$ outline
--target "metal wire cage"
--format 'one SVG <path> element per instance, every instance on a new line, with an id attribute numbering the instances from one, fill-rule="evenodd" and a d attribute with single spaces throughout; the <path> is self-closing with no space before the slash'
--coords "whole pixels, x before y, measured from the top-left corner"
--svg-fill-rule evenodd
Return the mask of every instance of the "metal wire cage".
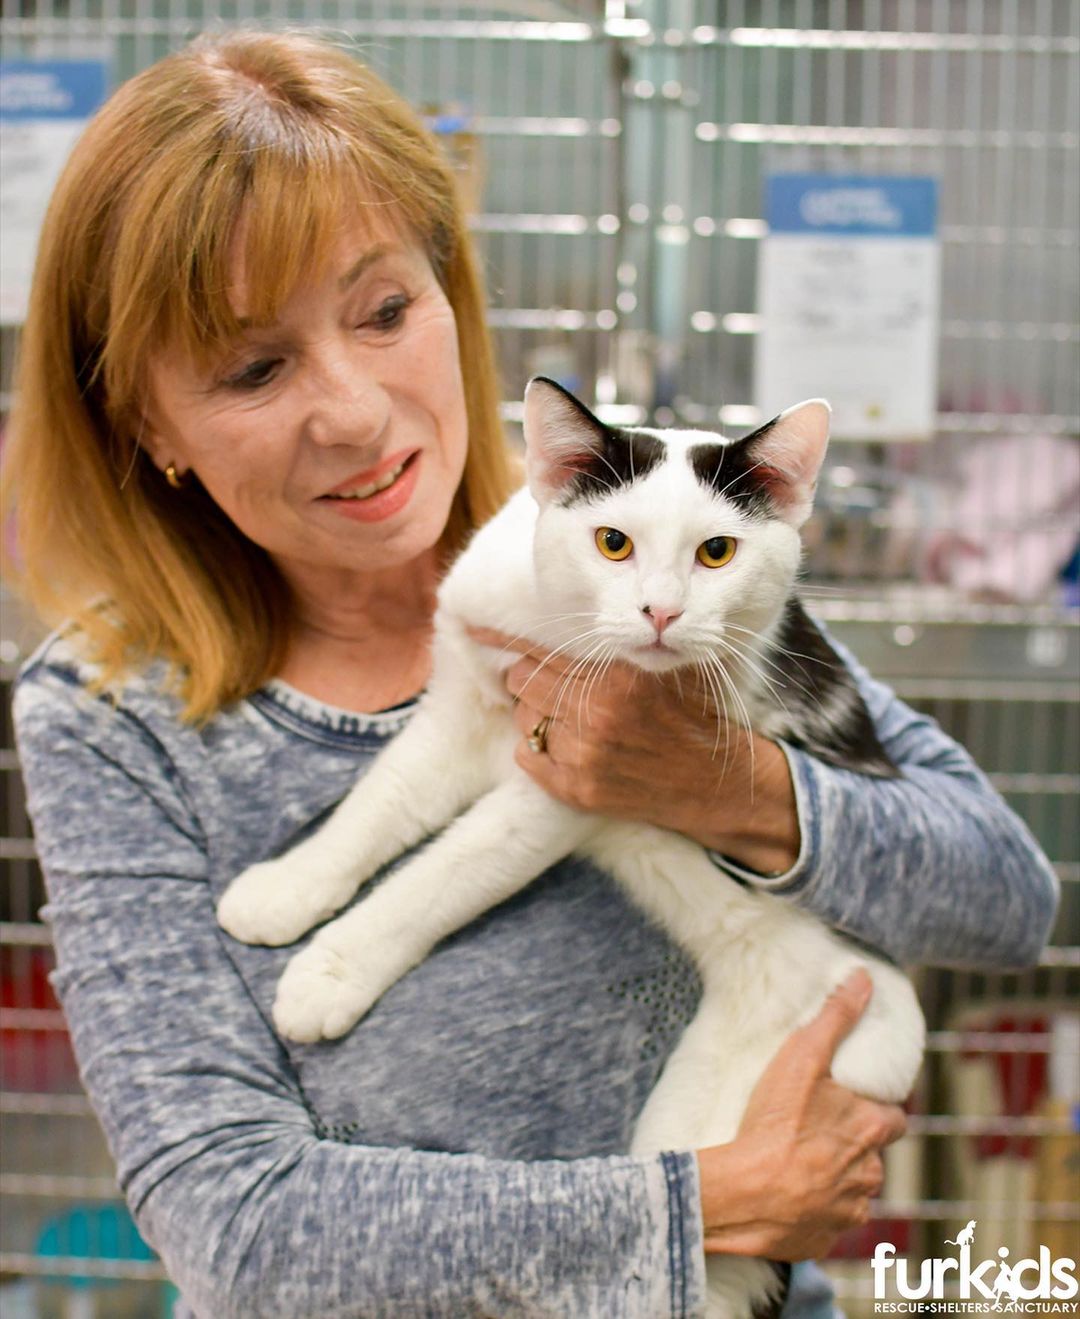
<path id="1" fill-rule="evenodd" d="M 207 27 L 310 25 L 348 41 L 430 116 L 470 184 L 503 373 L 506 423 L 514 430 L 525 380 L 540 372 L 574 385 L 613 416 L 737 429 L 758 420 L 752 391 L 764 174 L 783 170 L 936 176 L 941 188 L 942 291 L 938 410 L 934 438 L 920 443 L 835 443 L 807 535 L 810 597 L 816 611 L 881 676 L 968 746 L 1056 863 L 1064 894 L 1057 931 L 1038 969 L 1010 975 L 925 971 L 919 983 L 932 1034 L 907 1138 L 890 1152 L 889 1179 L 874 1222 L 847 1240 L 829 1266 L 850 1314 L 874 1312 L 869 1253 L 884 1240 L 915 1262 L 939 1255 L 968 1219 L 1016 1258 L 1044 1243 L 1057 1255 L 1079 1256 L 1080 1135 L 1076 1131 L 1080 891 L 1077 748 L 1080 744 L 1080 655 L 1075 561 L 1080 493 L 1077 236 L 1080 229 L 1080 8 L 1070 0 L 725 0 L 462 3 L 354 0 L 2 0 L 0 31 L 6 58 L 105 58 L 117 83 Z M 1 1136 L 0 1305 L 33 1313 L 161 1314 L 170 1301 L 161 1270 L 120 1214 L 109 1161 L 84 1098 L 47 977 L 52 958 L 9 728 L 3 727 L 0 915 L 0 1132 Z M 8 684 L 35 631 L 7 598 L 0 647 L 0 678 Z M 2 330 L 5 407 L 17 330 Z"/>

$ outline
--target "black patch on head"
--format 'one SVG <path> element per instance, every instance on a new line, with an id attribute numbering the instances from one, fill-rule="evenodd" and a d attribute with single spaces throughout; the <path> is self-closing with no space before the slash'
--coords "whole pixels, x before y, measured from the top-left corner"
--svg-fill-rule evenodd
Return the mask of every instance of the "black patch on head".
<path id="1" fill-rule="evenodd" d="M 583 440 L 579 449 L 564 461 L 563 470 L 567 475 L 557 502 L 561 506 L 600 497 L 647 474 L 662 462 L 668 449 L 661 439 L 634 429 L 609 427 L 593 414 L 585 404 L 556 381 L 543 376 L 533 378 L 553 389 L 577 412 L 581 429 L 588 438 Z"/>
<path id="2" fill-rule="evenodd" d="M 729 442 L 704 443 L 692 446 L 687 453 L 688 460 L 698 480 L 706 487 L 734 503 L 752 517 L 773 517 L 773 503 L 770 493 L 770 485 L 775 478 L 773 469 L 762 466 L 755 456 L 755 443 L 767 434 L 780 418 L 776 417 L 741 440 Z"/>
<path id="3" fill-rule="evenodd" d="M 609 427 L 592 417 L 597 445 L 593 452 L 583 447 L 580 457 L 575 459 L 572 475 L 567 481 L 557 501 L 563 507 L 582 501 L 599 498 L 646 475 L 663 461 L 668 448 L 660 438 L 635 430 Z"/>
<path id="4" fill-rule="evenodd" d="M 788 599 L 766 670 L 779 687 L 780 737 L 829 764 L 882 778 L 898 778 L 901 774 L 879 743 L 874 726 L 854 679 L 795 595 Z"/>

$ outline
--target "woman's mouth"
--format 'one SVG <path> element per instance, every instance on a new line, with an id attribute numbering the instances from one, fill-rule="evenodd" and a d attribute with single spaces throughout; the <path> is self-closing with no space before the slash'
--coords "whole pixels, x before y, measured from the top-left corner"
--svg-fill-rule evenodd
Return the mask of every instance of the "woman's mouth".
<path id="1" fill-rule="evenodd" d="M 397 454 L 373 473 L 363 473 L 342 483 L 336 490 L 320 497 L 319 501 L 331 506 L 335 512 L 363 521 L 380 521 L 398 512 L 408 501 L 415 486 L 420 456 L 419 451 L 414 451 L 402 457 Z"/>
<path id="2" fill-rule="evenodd" d="M 390 487 L 399 477 L 410 459 L 406 459 L 378 478 L 368 483 L 359 485 L 352 489 L 336 492 L 323 497 L 329 499 L 340 499 L 361 500 L 366 499 Z"/>

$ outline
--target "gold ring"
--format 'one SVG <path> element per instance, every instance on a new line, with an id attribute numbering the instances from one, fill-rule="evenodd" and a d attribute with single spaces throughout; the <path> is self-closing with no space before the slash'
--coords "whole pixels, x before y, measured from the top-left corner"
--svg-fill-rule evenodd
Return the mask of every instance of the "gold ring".
<path id="1" fill-rule="evenodd" d="M 526 741 L 527 746 L 535 753 L 544 753 L 547 749 L 547 736 L 551 722 L 551 716 L 543 716 L 533 729 Z"/>

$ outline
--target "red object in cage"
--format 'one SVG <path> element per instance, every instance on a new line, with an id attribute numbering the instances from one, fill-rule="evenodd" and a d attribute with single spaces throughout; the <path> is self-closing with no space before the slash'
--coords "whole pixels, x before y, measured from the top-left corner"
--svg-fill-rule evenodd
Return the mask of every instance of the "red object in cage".
<path id="1" fill-rule="evenodd" d="M 985 1057 L 991 1065 L 996 1082 L 1001 1115 L 1005 1117 L 1031 1117 L 1048 1094 L 1048 1050 L 1013 1050 L 976 1047 L 966 1049 L 962 1056 L 968 1059 Z M 1037 1142 L 1032 1135 L 991 1132 L 975 1137 L 976 1156 L 981 1160 L 1004 1156 L 1028 1159 L 1034 1157 Z M 1046 1015 L 1025 1017 L 1003 1016 L 984 1023 L 981 1030 L 1005 1037 L 1012 1035 L 1049 1036 L 1050 1024 Z"/>
<path id="2" fill-rule="evenodd" d="M 3 963 L 0 967 L 0 1076 L 4 1090 L 11 1092 L 50 1092 L 78 1090 L 78 1072 L 59 1005 L 48 979 L 54 961 L 49 948 L 9 948 L 3 949 Z"/>

